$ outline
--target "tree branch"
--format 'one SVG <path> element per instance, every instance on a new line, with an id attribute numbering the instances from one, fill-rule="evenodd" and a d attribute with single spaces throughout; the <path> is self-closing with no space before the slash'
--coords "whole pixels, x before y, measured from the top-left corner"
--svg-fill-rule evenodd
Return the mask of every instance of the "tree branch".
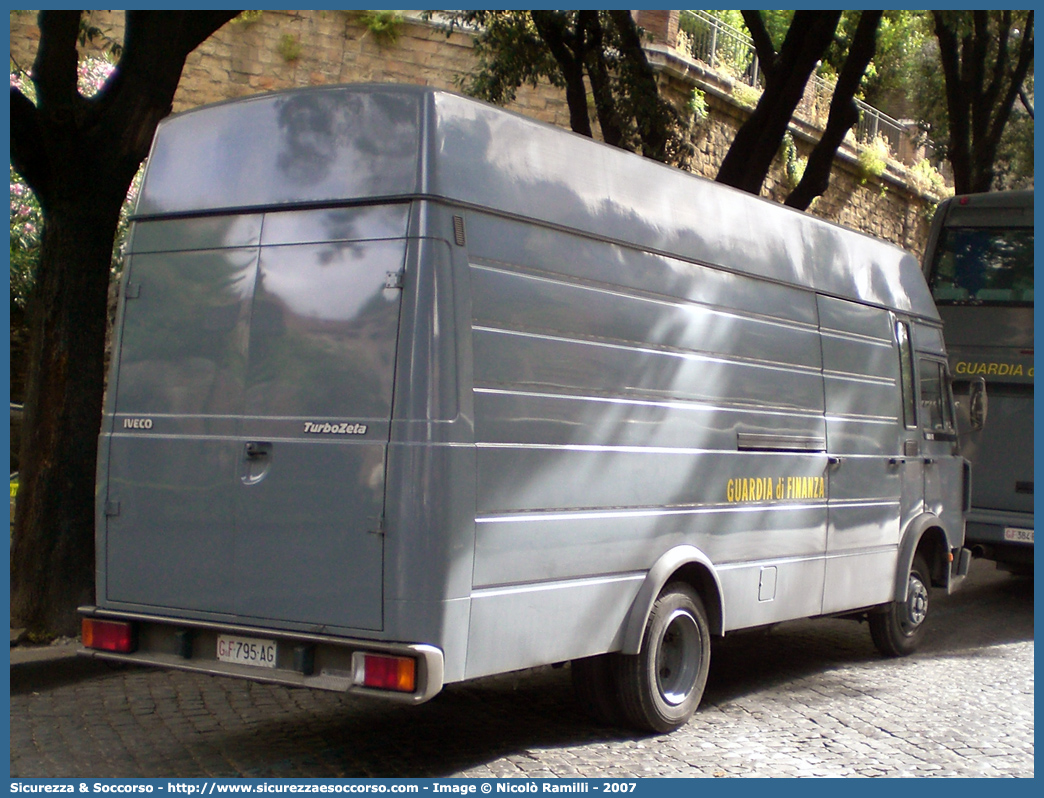
<path id="1" fill-rule="evenodd" d="M 101 139 L 112 136 L 121 142 L 115 151 L 131 177 L 147 153 L 158 122 L 170 113 L 186 56 L 212 33 L 237 15 L 238 11 L 192 12 L 145 11 L 127 11 L 123 49 L 113 77 L 95 98 L 92 134 Z"/>
<path id="2" fill-rule="evenodd" d="M 966 193 L 971 182 L 971 155 L 969 147 L 971 135 L 970 116 L 971 97 L 962 73 L 961 50 L 971 50 L 967 40 L 959 43 L 955 27 L 951 27 L 944 12 L 932 11 L 935 32 L 939 45 L 940 62 L 943 69 L 949 127 L 948 156 L 954 171 L 955 187 L 959 193 Z"/>
<path id="3" fill-rule="evenodd" d="M 32 75 L 36 88 L 39 107 L 43 113 L 63 112 L 71 114 L 79 94 L 77 88 L 78 53 L 76 48 L 81 11 L 41 11 L 38 16 L 38 25 L 40 33 L 40 42 L 33 68 Z"/>
<path id="4" fill-rule="evenodd" d="M 988 166 L 992 183 L 992 167 L 993 161 L 1016 98 L 1024 94 L 1023 84 L 1033 58 L 1033 12 L 1030 10 L 1019 51 L 1019 56 L 1014 69 L 1010 74 L 1010 80 L 1001 103 L 997 106 L 997 112 L 993 117 L 984 137 L 984 145 L 975 147 L 977 160 Z M 1010 16 L 1007 23 L 1011 25 Z"/>
<path id="5" fill-rule="evenodd" d="M 843 67 L 834 90 L 827 124 L 823 134 L 810 155 L 805 171 L 798 185 L 788 197 L 785 204 L 802 210 L 806 210 L 813 200 L 824 193 L 829 185 L 831 167 L 836 153 L 848 130 L 858 122 L 858 108 L 853 100 L 868 66 L 876 51 L 876 35 L 883 11 L 862 11 Z"/>
<path id="6" fill-rule="evenodd" d="M 38 108 L 16 88 L 11 87 L 10 110 L 11 115 L 10 126 L 10 151 L 11 163 L 45 205 L 48 197 L 48 183 L 50 175 L 50 165 L 43 143 Z"/>
<path id="7" fill-rule="evenodd" d="M 841 15 L 841 11 L 796 11 L 779 54 L 774 80 L 770 80 L 753 112 L 737 133 L 719 169 L 715 180 L 754 194 L 758 194 L 797 106 L 801 99 L 810 76 L 831 42 Z"/>
<path id="8" fill-rule="evenodd" d="M 561 12 L 538 10 L 532 10 L 530 13 L 538 32 L 559 65 L 566 83 L 566 97 L 570 115 L 570 126 L 573 131 L 588 137 L 593 137 L 587 109 L 586 90 L 583 81 L 584 42 L 582 36 L 582 31 L 578 31 L 575 37 L 571 37 L 566 29 L 565 19 Z"/>
<path id="9" fill-rule="evenodd" d="M 586 55 L 586 66 L 595 102 L 595 108 L 603 140 L 610 145 L 624 147 L 624 128 L 619 115 L 613 95 L 611 79 L 606 61 L 602 27 L 598 10 L 580 10 L 577 16 L 577 27 L 584 30 L 589 46 Z"/>
<path id="10" fill-rule="evenodd" d="M 775 72 L 777 64 L 777 55 L 765 25 L 760 10 L 742 10 L 741 14 L 752 39 L 764 74 L 767 82 L 775 80 Z"/>
<path id="11" fill-rule="evenodd" d="M 1004 10 L 1001 15 L 997 39 L 997 55 L 989 82 L 984 84 L 983 95 L 983 104 L 988 108 L 993 109 L 1004 86 L 1005 80 L 1008 76 L 1008 45 L 1012 24 L 1012 14 L 1011 10 Z M 994 38 L 987 28 L 983 34 L 991 39 Z"/>
<path id="12" fill-rule="evenodd" d="M 1019 98 L 1022 104 L 1029 115 L 1030 119 L 1034 119 L 1034 108 L 1023 86 L 1019 85 Z"/>
<path id="13" fill-rule="evenodd" d="M 622 71 L 627 77 L 628 91 L 631 95 L 631 105 L 634 109 L 643 155 L 667 163 L 672 120 L 659 92 L 655 74 L 648 62 L 641 40 L 639 29 L 631 13 L 626 10 L 609 10 L 609 14 L 619 38 L 622 61 Z"/>

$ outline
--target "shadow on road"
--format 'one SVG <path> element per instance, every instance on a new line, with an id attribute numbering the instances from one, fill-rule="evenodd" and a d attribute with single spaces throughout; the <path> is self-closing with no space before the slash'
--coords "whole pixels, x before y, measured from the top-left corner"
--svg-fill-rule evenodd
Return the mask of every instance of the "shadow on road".
<path id="1" fill-rule="evenodd" d="M 538 760 L 527 752 L 642 738 L 630 731 L 601 727 L 585 719 L 573 698 L 568 669 L 544 669 L 451 686 L 426 706 L 406 708 L 347 698 L 341 709 L 306 722 L 274 722 L 222 741 L 237 753 L 238 761 L 258 763 L 244 775 L 259 776 L 332 775 L 441 777 L 506 758 L 525 773 L 528 761 L 539 776 Z M 826 619 L 783 624 L 770 630 L 730 636 L 716 647 L 704 706 L 719 705 L 768 688 L 839 667 L 880 660 L 864 623 Z M 993 571 L 993 564 L 977 563 L 967 590 L 948 596 L 937 592 L 928 643 L 915 657 L 966 656 L 983 647 L 1033 639 L 1033 581 Z"/>
<path id="2" fill-rule="evenodd" d="M 71 656 L 58 659 L 32 662 L 12 663 L 10 671 L 10 696 L 22 695 L 65 686 L 108 675 L 118 671 L 130 670 L 129 666 L 120 665 L 82 657 Z"/>
<path id="3" fill-rule="evenodd" d="M 221 740 L 244 767 L 242 774 L 249 777 L 341 776 L 346 777 L 446 777 L 507 757 L 514 764 L 510 776 L 531 770 L 534 776 L 540 776 L 540 758 L 529 753 L 535 749 L 545 750 L 636 738 L 635 733 L 600 727 L 586 719 L 573 697 L 568 668 L 544 668 L 513 677 L 500 677 L 448 688 L 432 701 L 419 707 L 391 707 L 384 703 L 352 700 L 356 706 L 301 722 L 274 722 Z"/>
<path id="4" fill-rule="evenodd" d="M 772 628 L 730 635 L 715 646 L 704 704 L 720 703 L 835 667 L 882 659 L 872 643 L 867 623 L 835 619 L 816 619 L 784 623 Z M 985 647 L 1033 640 L 1033 579 L 1013 576 L 996 570 L 994 564 L 986 561 L 974 561 L 968 580 L 950 596 L 939 590 L 934 591 L 928 631 L 925 641 L 914 657 L 964 656 Z"/>

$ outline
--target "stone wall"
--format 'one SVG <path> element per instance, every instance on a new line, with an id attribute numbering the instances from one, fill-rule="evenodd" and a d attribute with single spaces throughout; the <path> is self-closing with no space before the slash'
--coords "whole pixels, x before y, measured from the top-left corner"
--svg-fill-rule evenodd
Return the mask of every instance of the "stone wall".
<path id="1" fill-rule="evenodd" d="M 401 82 L 453 89 L 475 64 L 469 36 L 424 21 L 416 12 L 406 12 L 396 41 L 382 41 L 368 28 L 362 11 L 251 11 L 246 17 L 227 24 L 189 56 L 174 102 L 174 112 L 213 102 L 278 89 L 348 82 Z M 927 239 L 928 221 L 937 199 L 915 188 L 908 172 L 892 164 L 880 178 L 863 175 L 854 150 L 839 152 L 830 188 L 809 210 L 816 215 L 895 243 L 919 255 Z M 679 56 L 670 39 L 677 34 L 677 13 L 642 11 L 640 22 L 655 34 L 648 50 L 665 90 L 680 99 L 690 96 L 694 86 L 704 92 L 710 114 L 690 131 L 696 152 L 691 170 L 712 178 L 738 129 L 750 111 L 732 93 L 727 82 Z M 563 92 L 544 83 L 535 89 L 525 85 L 510 108 L 525 115 L 568 128 L 568 113 Z M 31 65 L 39 38 L 34 12 L 11 14 L 11 55 L 23 69 Z M 789 190 L 780 158 L 762 188 L 762 196 L 782 202 Z M 113 40 L 121 41 L 123 13 L 96 11 L 91 21 Z M 791 130 L 800 153 L 807 157 L 817 133 L 796 123 Z M 105 44 L 95 41 L 95 50 Z"/>

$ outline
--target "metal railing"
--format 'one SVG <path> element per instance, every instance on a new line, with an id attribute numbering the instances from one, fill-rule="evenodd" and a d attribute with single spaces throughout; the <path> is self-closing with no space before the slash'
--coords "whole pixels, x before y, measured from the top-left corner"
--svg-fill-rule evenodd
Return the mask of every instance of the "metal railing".
<path id="1" fill-rule="evenodd" d="M 703 11 L 684 11 L 680 12 L 680 35 L 679 43 L 693 60 L 700 61 L 712 69 L 756 89 L 764 87 L 764 78 L 752 39 L 744 32 Z M 905 155 L 904 138 L 908 136 L 907 128 L 903 124 L 863 101 L 855 99 L 860 115 L 855 134 L 857 142 L 866 144 L 880 138 L 886 142 L 894 157 Z M 805 94 L 794 113 L 805 121 L 821 126 L 825 125 L 835 85 L 814 74 L 806 86 Z"/>
<path id="2" fill-rule="evenodd" d="M 713 69 L 728 74 L 735 79 L 757 88 L 763 85 L 764 79 L 753 42 L 748 35 L 704 11 L 680 11 L 680 29 L 685 36 L 689 55 L 695 60 L 701 61 Z"/>

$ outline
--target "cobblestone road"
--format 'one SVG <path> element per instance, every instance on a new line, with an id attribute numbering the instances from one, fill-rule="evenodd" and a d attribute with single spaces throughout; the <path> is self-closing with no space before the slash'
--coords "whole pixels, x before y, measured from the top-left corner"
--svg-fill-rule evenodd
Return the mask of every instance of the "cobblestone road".
<path id="1" fill-rule="evenodd" d="M 701 708 L 686 727 L 670 735 L 645 737 L 593 725 L 581 716 L 571 693 L 568 669 L 548 669 L 450 687 L 426 706 L 405 707 L 329 694 L 175 672 L 118 668 L 78 659 L 11 667 L 11 774 L 16 777 L 528 777 L 952 775 L 1034 776 L 1033 581 L 995 572 L 991 563 L 977 562 L 965 587 L 952 597 L 936 596 L 929 638 L 920 653 L 902 660 L 884 660 L 875 653 L 866 626 L 844 621 L 799 622 L 725 640 L 715 649 L 709 685 Z"/>

